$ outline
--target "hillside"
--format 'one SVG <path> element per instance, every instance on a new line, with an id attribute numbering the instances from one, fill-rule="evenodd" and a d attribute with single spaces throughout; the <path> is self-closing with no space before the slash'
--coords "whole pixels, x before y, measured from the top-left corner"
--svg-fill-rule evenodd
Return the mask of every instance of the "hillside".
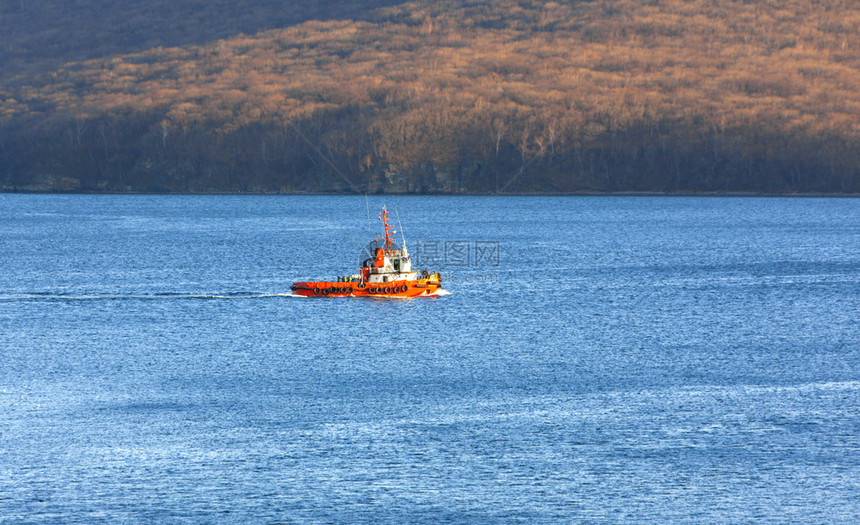
<path id="1" fill-rule="evenodd" d="M 374 8 L 396 4 L 397 0 L 374 0 L 366 3 L 353 0 L 327 0 L 323 2 L 304 2 L 275 0 L 109 0 L 0 0 L 0 32 L 3 36 L 0 70 L 6 82 L 12 77 L 51 70 L 71 62 L 139 52 L 159 47 L 202 45 L 241 34 L 252 34 L 269 29 L 283 28 L 310 20 L 322 20 L 336 18 L 359 20 L 374 14 Z"/>
<path id="2" fill-rule="evenodd" d="M 174 8 L 167 2 L 88 2 L 90 11 L 62 10 L 60 0 L 34 3 L 59 9 L 48 23 L 18 2 L 2 2 L 0 26 L 11 34 L 0 63 L 0 188 L 10 191 L 81 191 L 262 192 L 333 191 L 477 193 L 650 191 L 669 192 L 860 192 L 860 12 L 853 1 L 597 0 L 589 2 L 469 1 L 459 0 L 365 3 L 343 0 L 321 9 L 296 2 L 191 1 Z"/>

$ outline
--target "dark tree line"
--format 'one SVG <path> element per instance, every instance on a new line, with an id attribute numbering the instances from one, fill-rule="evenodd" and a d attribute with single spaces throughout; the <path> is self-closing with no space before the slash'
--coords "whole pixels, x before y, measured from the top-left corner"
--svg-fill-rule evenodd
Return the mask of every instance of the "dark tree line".
<path id="1" fill-rule="evenodd" d="M 365 9 L 342 0 L 355 19 L 312 20 L 248 36 L 242 35 L 215 42 L 116 55 L 0 78 L 0 189 L 7 191 L 216 192 L 339 192 L 458 193 L 679 192 L 860 193 L 860 111 L 855 98 L 860 89 L 860 46 L 854 34 L 860 15 L 851 2 L 795 0 L 787 10 L 775 4 L 728 0 L 645 3 L 622 0 L 558 3 L 504 0 L 499 2 L 423 1 Z M 230 26 L 207 10 L 206 18 L 223 29 Z M 243 23 L 253 24 L 253 16 L 243 13 Z"/>

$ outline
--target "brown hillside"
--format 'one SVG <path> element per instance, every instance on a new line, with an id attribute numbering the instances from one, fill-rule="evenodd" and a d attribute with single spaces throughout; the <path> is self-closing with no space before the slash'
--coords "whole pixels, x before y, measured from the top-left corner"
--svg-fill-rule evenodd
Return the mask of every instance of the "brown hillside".
<path id="1" fill-rule="evenodd" d="M 294 26 L 198 45 L 166 47 L 71 64 L 49 72 L 6 79 L 0 95 L 0 181 L 6 188 L 131 191 L 339 191 L 444 192 L 701 191 L 860 192 L 860 13 L 855 2 L 802 0 L 763 2 L 701 0 L 557 2 L 505 1 L 491 2 L 415 1 L 362 14 L 365 20 L 311 20 Z"/>

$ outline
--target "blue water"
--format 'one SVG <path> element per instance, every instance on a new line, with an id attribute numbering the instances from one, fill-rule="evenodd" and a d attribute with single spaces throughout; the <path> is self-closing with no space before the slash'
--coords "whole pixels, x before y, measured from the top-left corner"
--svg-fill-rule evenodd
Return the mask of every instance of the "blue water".
<path id="1" fill-rule="evenodd" d="M 370 197 L 373 230 L 382 203 L 398 210 L 412 252 L 435 245 L 447 295 L 409 300 L 306 298 L 288 296 L 292 281 L 331 278 L 351 272 L 369 235 L 364 197 L 114 196 L 0 196 L 0 523 L 450 523 L 859 523 L 860 508 L 860 201 L 852 199 L 659 198 Z"/>

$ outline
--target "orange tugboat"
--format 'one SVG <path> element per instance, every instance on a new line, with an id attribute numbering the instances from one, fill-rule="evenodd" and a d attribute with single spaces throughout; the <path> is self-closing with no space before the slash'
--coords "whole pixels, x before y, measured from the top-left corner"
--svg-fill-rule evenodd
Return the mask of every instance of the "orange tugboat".
<path id="1" fill-rule="evenodd" d="M 294 294 L 305 296 L 334 297 L 356 296 L 361 297 L 412 297 L 426 295 L 434 295 L 441 287 L 441 277 L 437 272 L 429 273 L 426 269 L 420 272 L 411 270 L 411 261 L 404 241 L 399 248 L 396 244 L 393 236 L 395 232 L 388 223 L 388 213 L 384 206 L 379 218 L 384 226 L 384 244 L 380 246 L 380 239 L 376 238 L 368 246 L 367 253 L 368 257 L 362 261 L 358 274 L 342 277 L 334 281 L 297 282 L 290 287 Z"/>

